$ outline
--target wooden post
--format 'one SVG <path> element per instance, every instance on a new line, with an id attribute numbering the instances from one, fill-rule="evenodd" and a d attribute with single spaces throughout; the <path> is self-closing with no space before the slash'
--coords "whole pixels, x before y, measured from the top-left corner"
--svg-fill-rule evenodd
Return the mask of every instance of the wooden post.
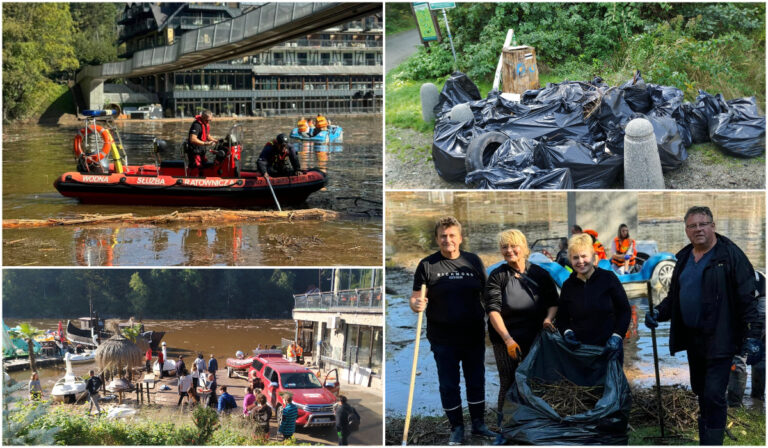
<path id="1" fill-rule="evenodd" d="M 539 88 L 538 70 L 535 52 L 535 48 L 527 46 L 518 46 L 516 47 L 505 47 L 503 51 L 503 69 L 502 74 L 503 92 L 521 94 L 528 90 Z"/>

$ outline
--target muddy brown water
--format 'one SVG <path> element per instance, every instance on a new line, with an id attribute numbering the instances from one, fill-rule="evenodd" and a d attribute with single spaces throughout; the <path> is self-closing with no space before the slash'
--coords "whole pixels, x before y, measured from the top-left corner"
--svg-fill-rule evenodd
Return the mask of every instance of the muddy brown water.
<path id="1" fill-rule="evenodd" d="M 181 353 L 188 368 L 198 353 L 202 353 L 207 363 L 212 353 L 217 359 L 220 369 L 226 368 L 226 359 L 234 356 L 239 349 L 248 355 L 259 344 L 268 346 L 281 344 L 281 338 L 291 338 L 294 333 L 295 321 L 288 319 L 216 319 L 212 320 L 144 320 L 145 329 L 166 332 L 163 339 L 167 344 L 167 351 L 169 358 L 176 359 Z M 47 397 L 56 380 L 64 376 L 65 368 L 62 364 L 57 366 L 38 369 L 44 393 Z M 7 325 L 11 328 L 21 322 L 28 322 L 35 327 L 45 330 L 56 330 L 59 321 L 55 319 L 4 319 Z M 86 374 L 89 369 L 98 369 L 95 362 L 74 364 L 73 369 L 76 375 Z M 9 373 L 14 380 L 28 382 L 31 373 L 27 370 Z M 66 325 L 66 318 L 61 321 Z"/>
<path id="2" fill-rule="evenodd" d="M 110 225 L 86 228 L 72 227 L 32 229 L 9 229 L 4 231 L 3 265 L 379 265 L 381 257 L 382 224 L 374 209 L 367 214 L 331 222 L 250 224 L 218 226 L 208 224 L 179 226 L 133 227 Z M 88 205 L 62 196 L 53 188 L 53 182 L 61 173 L 75 169 L 71 143 L 79 125 L 46 126 L 17 124 L 3 128 L 3 217 L 40 219 L 88 214 L 109 214 L 130 213 L 146 216 L 196 209 L 190 207 Z M 318 167 L 328 174 L 328 186 L 293 208 L 322 208 L 358 212 L 366 206 L 380 210 L 382 205 L 365 202 L 358 208 L 348 198 L 361 198 L 372 201 L 382 202 L 382 156 L 381 135 L 380 114 L 364 117 L 339 117 L 333 121 L 344 128 L 344 144 L 331 146 L 297 145 L 303 167 Z M 177 148 L 188 131 L 190 123 L 186 121 L 125 121 L 118 124 L 130 164 L 155 163 L 151 149 L 154 136 L 171 142 L 175 150 L 163 158 L 178 159 L 180 155 Z M 263 145 L 279 132 L 288 132 L 296 125 L 291 117 L 243 121 L 245 144 L 244 168 L 253 167 Z M 212 134 L 220 138 L 235 121 L 214 118 Z M 278 243 L 287 235 L 297 239 L 288 247 Z"/>

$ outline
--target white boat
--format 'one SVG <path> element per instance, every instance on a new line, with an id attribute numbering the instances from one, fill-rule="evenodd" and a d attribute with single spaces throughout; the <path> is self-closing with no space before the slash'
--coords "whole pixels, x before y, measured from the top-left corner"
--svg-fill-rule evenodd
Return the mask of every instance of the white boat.
<path id="1" fill-rule="evenodd" d="M 74 375 L 72 369 L 70 357 L 72 355 L 68 353 L 65 355 L 66 371 L 65 376 L 57 381 L 53 387 L 51 394 L 53 400 L 58 402 L 71 403 L 76 403 L 82 401 L 87 397 L 86 382 L 81 378 Z"/>
<path id="2" fill-rule="evenodd" d="M 95 354 L 93 350 L 88 350 L 78 354 L 70 354 L 70 361 L 74 364 L 92 362 L 95 358 Z"/>
<path id="3" fill-rule="evenodd" d="M 164 361 L 163 369 L 167 375 L 174 376 L 176 369 L 176 363 L 173 359 Z M 153 373 L 159 377 L 161 373 L 159 363 L 156 361 L 153 365 Z"/>

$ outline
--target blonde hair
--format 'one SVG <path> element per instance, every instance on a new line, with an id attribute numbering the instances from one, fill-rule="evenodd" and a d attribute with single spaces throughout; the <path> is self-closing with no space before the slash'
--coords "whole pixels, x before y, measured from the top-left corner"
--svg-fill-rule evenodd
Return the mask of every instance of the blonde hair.
<path id="1" fill-rule="evenodd" d="M 504 231 L 499 234 L 499 246 L 507 244 L 511 246 L 520 246 L 522 249 L 522 254 L 523 258 L 527 260 L 530 254 L 530 250 L 528 246 L 527 240 L 524 234 L 520 230 L 516 229 L 510 229 Z"/>
<path id="2" fill-rule="evenodd" d="M 575 252 L 588 249 L 594 256 L 594 247 L 590 235 L 583 233 L 585 234 L 578 234 L 570 238 L 568 242 L 568 256 L 570 259 Z"/>

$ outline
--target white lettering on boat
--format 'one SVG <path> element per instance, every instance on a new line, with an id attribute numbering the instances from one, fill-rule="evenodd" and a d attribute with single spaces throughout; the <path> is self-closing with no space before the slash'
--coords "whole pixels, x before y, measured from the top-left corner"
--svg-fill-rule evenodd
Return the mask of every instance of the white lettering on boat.
<path id="1" fill-rule="evenodd" d="M 82 177 L 82 181 L 84 182 L 95 183 L 109 183 L 110 179 L 109 176 L 87 175 L 83 175 Z"/>
<path id="2" fill-rule="evenodd" d="M 220 187 L 231 186 L 233 182 L 231 180 L 219 179 L 183 179 L 183 185 L 202 187 Z"/>
<path id="3" fill-rule="evenodd" d="M 136 178 L 136 184 L 149 185 L 166 185 L 166 181 L 165 178 L 145 177 L 140 177 Z"/>

